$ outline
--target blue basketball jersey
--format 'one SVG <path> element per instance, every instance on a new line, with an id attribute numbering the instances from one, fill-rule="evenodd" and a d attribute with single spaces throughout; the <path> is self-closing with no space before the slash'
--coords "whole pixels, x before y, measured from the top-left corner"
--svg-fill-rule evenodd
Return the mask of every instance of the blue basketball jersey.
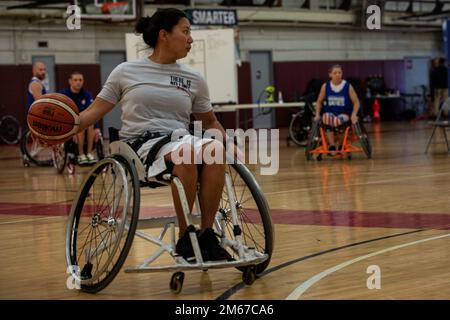
<path id="1" fill-rule="evenodd" d="M 27 88 L 27 113 L 31 105 L 35 100 L 31 92 L 30 91 L 29 87 L 31 83 L 36 81 L 40 83 L 42 88 L 41 92 L 43 96 L 45 93 L 46 95 L 46 91 L 45 87 L 41 81 L 37 77 L 33 77 L 30 81 Z"/>
<path id="2" fill-rule="evenodd" d="M 351 114 L 353 110 L 353 105 L 350 96 L 349 91 L 350 85 L 347 81 L 341 90 L 341 91 L 337 92 L 333 91 L 331 87 L 331 81 L 326 82 L 326 98 L 324 102 L 324 107 L 322 111 L 332 113 L 336 115 L 345 113 L 346 114 Z"/>

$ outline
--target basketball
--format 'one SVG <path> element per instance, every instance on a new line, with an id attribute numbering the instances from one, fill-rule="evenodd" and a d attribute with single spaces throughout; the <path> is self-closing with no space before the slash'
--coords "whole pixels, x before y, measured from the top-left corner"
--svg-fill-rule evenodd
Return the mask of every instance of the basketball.
<path id="1" fill-rule="evenodd" d="M 76 133 L 78 132 L 78 128 L 80 121 L 78 116 L 79 112 L 75 103 L 68 97 L 62 94 L 54 93 L 50 93 L 42 96 L 31 105 L 27 117 L 27 122 L 30 129 L 33 134 L 46 142 L 47 144 L 52 145 L 63 143 Z"/>

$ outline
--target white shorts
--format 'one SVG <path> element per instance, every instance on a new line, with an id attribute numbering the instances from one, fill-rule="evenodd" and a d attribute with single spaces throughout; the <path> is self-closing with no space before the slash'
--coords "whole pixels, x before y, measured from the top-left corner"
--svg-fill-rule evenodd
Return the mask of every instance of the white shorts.
<path id="1" fill-rule="evenodd" d="M 162 146 L 158 152 L 153 163 L 149 168 L 147 173 L 147 177 L 154 177 L 167 169 L 167 167 L 164 159 L 165 155 L 169 154 L 177 149 L 181 146 L 185 144 L 192 144 L 196 155 L 200 154 L 202 151 L 202 146 L 215 140 L 213 139 L 205 138 L 201 138 L 196 136 L 190 135 L 185 135 L 179 139 L 170 142 Z M 149 151 L 154 144 L 164 138 L 162 137 L 158 138 L 152 139 L 143 144 L 137 153 L 141 161 L 145 162 Z"/>
<path id="2" fill-rule="evenodd" d="M 337 127 L 341 125 L 346 122 L 348 122 L 350 118 L 348 114 L 342 114 L 336 115 L 332 113 L 327 112 L 322 115 L 322 122 L 326 125 L 328 125 L 332 127 Z"/>

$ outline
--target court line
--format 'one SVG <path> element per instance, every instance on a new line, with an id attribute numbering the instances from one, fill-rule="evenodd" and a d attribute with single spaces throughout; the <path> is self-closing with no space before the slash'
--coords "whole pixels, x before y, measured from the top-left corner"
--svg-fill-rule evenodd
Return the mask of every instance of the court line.
<path id="1" fill-rule="evenodd" d="M 258 275 L 258 278 L 261 278 L 266 275 L 297 263 L 303 261 L 319 256 L 329 253 L 334 252 L 353 247 L 373 242 L 402 236 L 431 230 L 429 229 L 419 229 L 416 230 L 400 233 L 381 237 L 362 241 L 349 244 L 338 247 L 333 248 L 318 252 L 305 256 L 294 259 L 273 267 L 264 271 Z M 233 295 L 246 286 L 243 282 L 239 282 L 239 283 L 228 289 L 215 299 L 217 300 L 225 300 Z"/>
<path id="2" fill-rule="evenodd" d="M 419 176 L 411 176 L 403 178 L 397 179 L 388 179 L 376 181 L 356 183 L 352 184 L 348 184 L 348 187 L 364 185 L 364 186 L 369 185 L 381 184 L 383 183 L 398 182 L 410 180 L 440 176 L 445 176 L 450 175 L 450 173 L 434 173 L 436 174 L 431 174 Z M 326 186 L 308 187 L 296 189 L 292 189 L 280 191 L 268 192 L 264 192 L 265 195 L 270 195 L 283 194 L 295 192 L 310 191 L 315 189 L 319 189 L 321 190 L 325 189 L 340 188 L 342 187 L 342 183 L 338 185 Z"/>
<path id="3" fill-rule="evenodd" d="M 44 220 L 51 219 L 60 218 L 63 216 L 58 216 L 44 217 L 38 218 L 38 216 L 35 217 L 37 218 L 31 219 L 26 219 L 11 221 L 4 222 L 0 222 L 0 225 L 12 224 L 19 223 L 28 222 L 32 222 Z"/>
<path id="4" fill-rule="evenodd" d="M 293 291 L 286 297 L 286 300 L 298 300 L 302 294 L 308 290 L 312 286 L 319 281 L 329 275 L 354 263 L 382 254 L 414 245 L 434 240 L 441 239 L 446 237 L 450 237 L 450 233 L 442 235 L 433 237 L 415 241 L 391 247 L 381 250 L 362 256 L 349 260 L 319 273 L 304 282 Z"/>

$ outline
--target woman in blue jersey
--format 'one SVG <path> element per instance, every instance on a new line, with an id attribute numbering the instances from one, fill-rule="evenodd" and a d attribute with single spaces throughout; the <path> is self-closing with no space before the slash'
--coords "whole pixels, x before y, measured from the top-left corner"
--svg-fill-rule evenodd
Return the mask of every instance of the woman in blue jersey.
<path id="1" fill-rule="evenodd" d="M 343 72 L 341 65 L 333 65 L 329 70 L 329 74 L 330 80 L 323 84 L 316 103 L 316 115 L 314 119 L 315 121 L 319 121 L 321 117 L 324 125 L 335 128 L 351 120 L 352 124 L 356 124 L 358 120 L 357 116 L 360 106 L 358 97 L 353 87 L 347 81 L 342 79 Z M 334 133 L 331 131 L 325 131 L 329 142 L 329 150 L 332 151 L 336 150 L 336 143 L 340 143 L 339 139 L 335 139 Z"/>

